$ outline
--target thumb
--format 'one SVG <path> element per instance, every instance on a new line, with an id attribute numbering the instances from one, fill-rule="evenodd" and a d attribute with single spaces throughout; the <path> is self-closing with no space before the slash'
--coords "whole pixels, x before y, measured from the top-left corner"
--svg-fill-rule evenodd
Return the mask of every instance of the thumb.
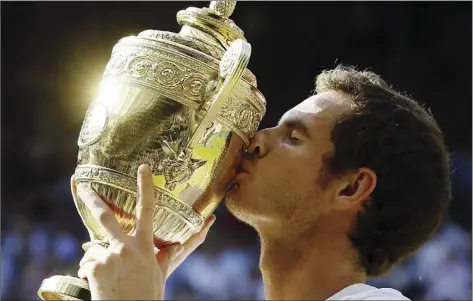
<path id="1" fill-rule="evenodd" d="M 160 266 L 163 267 L 166 277 L 168 277 L 189 255 L 199 246 L 203 243 L 210 228 L 216 219 L 215 215 L 211 215 L 206 221 L 204 226 L 201 231 L 195 234 L 182 245 L 173 245 L 160 249 L 156 256 L 157 261 Z M 156 240 L 155 243 L 156 246 Z"/>
<path id="2" fill-rule="evenodd" d="M 156 256 L 157 261 L 163 271 L 164 275 L 165 275 L 169 274 L 167 273 L 170 268 L 173 264 L 173 261 L 184 251 L 184 247 L 180 244 L 175 244 L 177 245 L 173 245 L 160 249 L 159 250 Z"/>
<path id="3" fill-rule="evenodd" d="M 169 253 L 169 260 L 172 261 L 176 259 L 183 251 L 184 249 L 182 245 L 180 244 L 176 245 L 174 245 L 167 248 Z"/>

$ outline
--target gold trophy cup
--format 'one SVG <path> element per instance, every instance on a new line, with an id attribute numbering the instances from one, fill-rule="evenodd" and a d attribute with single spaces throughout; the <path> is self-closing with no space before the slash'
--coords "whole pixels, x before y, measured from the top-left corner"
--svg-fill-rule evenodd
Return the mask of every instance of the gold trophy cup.
<path id="1" fill-rule="evenodd" d="M 256 131 L 265 112 L 266 101 L 257 88 L 255 76 L 246 68 L 252 48 L 245 40 L 242 30 L 229 18 L 235 7 L 236 1 L 212 1 L 209 8 L 190 8 L 178 12 L 177 19 L 182 28 L 179 33 L 151 30 L 142 31 L 138 36 L 125 37 L 115 45 L 101 81 L 98 94 L 87 111 L 78 140 L 78 163 L 73 178 L 75 183 L 88 182 L 113 211 L 123 230 L 128 233 L 134 229 L 137 189 L 136 178 L 139 165 L 146 163 L 151 165 L 155 190 L 155 200 L 154 233 L 164 245 L 184 242 L 201 229 L 205 221 L 214 211 L 225 195 L 234 175 L 242 152 Z M 72 276 L 54 276 L 44 280 L 38 292 L 42 300 L 90 300 L 90 292 L 87 281 Z M 93 240 L 98 240 L 107 243 L 105 235 L 82 201 L 72 189 L 74 201 L 78 211 Z"/>

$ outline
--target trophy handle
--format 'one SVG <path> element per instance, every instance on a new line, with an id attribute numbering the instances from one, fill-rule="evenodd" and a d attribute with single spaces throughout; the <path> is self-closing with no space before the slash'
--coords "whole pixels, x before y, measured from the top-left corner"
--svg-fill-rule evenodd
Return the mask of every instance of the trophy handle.
<path id="1" fill-rule="evenodd" d="M 241 39 L 236 39 L 225 53 L 220 62 L 219 67 L 219 72 L 220 82 L 222 83 L 216 93 L 210 96 L 211 105 L 196 129 L 192 137 L 188 142 L 187 147 L 192 148 L 199 143 L 208 127 L 216 118 L 225 102 L 231 94 L 235 86 L 241 78 L 248 64 L 251 53 L 251 45 Z"/>

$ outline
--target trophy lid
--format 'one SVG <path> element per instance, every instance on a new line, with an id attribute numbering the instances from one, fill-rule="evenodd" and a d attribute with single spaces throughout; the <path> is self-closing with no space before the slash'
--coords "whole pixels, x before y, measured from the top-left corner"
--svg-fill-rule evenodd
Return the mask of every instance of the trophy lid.
<path id="1" fill-rule="evenodd" d="M 139 33 L 138 37 L 147 39 L 165 41 L 175 45 L 188 47 L 217 60 L 221 60 L 224 54 L 229 48 L 233 42 L 239 39 L 245 41 L 244 32 L 228 17 L 233 13 L 237 1 L 228 1 L 220 0 L 218 1 L 211 1 L 209 7 L 203 8 L 190 7 L 177 13 L 177 18 L 178 24 L 182 26 L 181 31 L 177 33 L 155 30 L 146 30 Z M 256 88 L 257 84 L 256 78 L 250 70 L 246 69 L 242 77 Z M 195 56 L 194 52 L 191 56 Z"/>
<path id="2" fill-rule="evenodd" d="M 228 49 L 231 43 L 237 39 L 241 39 L 245 41 L 244 33 L 229 17 L 233 12 L 236 5 L 236 1 L 211 1 L 209 8 L 200 8 L 190 7 L 185 10 L 182 10 L 177 13 L 177 21 L 182 26 L 188 26 L 199 29 L 208 34 L 220 42 L 225 49 Z"/>

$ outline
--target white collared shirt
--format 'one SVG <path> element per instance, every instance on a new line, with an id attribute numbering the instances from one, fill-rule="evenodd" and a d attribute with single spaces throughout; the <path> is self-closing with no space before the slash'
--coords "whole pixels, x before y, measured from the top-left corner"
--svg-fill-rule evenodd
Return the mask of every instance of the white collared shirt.
<path id="1" fill-rule="evenodd" d="M 411 300 L 406 297 L 400 292 L 394 289 L 388 288 L 378 288 L 362 283 L 358 283 L 349 286 L 343 289 L 332 296 L 325 300 L 392 300 Z"/>

